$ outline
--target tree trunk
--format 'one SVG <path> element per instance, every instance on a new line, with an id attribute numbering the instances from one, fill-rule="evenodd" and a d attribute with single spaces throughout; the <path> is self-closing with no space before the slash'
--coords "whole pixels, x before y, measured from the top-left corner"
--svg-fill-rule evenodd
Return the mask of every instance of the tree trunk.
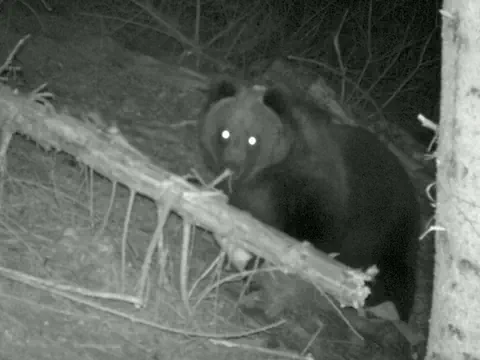
<path id="1" fill-rule="evenodd" d="M 480 0 L 445 0 L 442 14 L 443 20 L 443 30 L 441 118 L 437 156 L 437 206 L 436 223 L 439 228 L 436 235 L 436 243 L 434 288 L 427 355 L 427 359 L 480 359 L 480 143 Z"/>

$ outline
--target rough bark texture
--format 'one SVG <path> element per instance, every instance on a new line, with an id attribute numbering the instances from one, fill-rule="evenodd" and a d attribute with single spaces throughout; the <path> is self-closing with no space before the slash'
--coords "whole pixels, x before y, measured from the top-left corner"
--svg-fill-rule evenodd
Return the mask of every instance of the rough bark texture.
<path id="1" fill-rule="evenodd" d="M 443 29 L 441 120 L 439 131 L 439 144 L 437 154 L 437 204 L 436 225 L 444 229 L 437 232 L 434 289 L 430 332 L 427 359 L 478 359 L 480 355 L 480 212 L 480 180 L 479 176 L 480 140 L 479 116 L 480 112 L 480 2 L 476 0 L 464 1 L 444 0 Z"/>

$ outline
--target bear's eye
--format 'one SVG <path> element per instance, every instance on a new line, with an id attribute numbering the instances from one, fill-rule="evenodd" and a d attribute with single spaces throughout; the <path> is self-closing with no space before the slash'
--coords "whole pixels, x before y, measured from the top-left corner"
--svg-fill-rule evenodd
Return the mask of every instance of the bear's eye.
<path id="1" fill-rule="evenodd" d="M 231 136 L 230 132 L 227 130 L 223 130 L 221 133 L 221 138 L 224 140 L 228 140 Z"/>
<path id="2" fill-rule="evenodd" d="M 256 137 L 252 136 L 251 135 L 248 139 L 248 144 L 251 146 L 255 146 L 257 144 L 257 140 Z"/>

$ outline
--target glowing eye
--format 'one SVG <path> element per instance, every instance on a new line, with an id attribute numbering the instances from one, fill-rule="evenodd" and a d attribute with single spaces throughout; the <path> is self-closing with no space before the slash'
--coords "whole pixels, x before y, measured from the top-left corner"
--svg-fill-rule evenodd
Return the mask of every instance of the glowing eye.
<path id="1" fill-rule="evenodd" d="M 223 130 L 221 133 L 221 135 L 222 139 L 227 140 L 229 139 L 231 135 L 229 131 L 227 130 Z"/>
<path id="2" fill-rule="evenodd" d="M 252 136 L 248 138 L 248 143 L 251 147 L 252 146 L 256 145 L 257 141 L 258 140 L 254 137 Z"/>

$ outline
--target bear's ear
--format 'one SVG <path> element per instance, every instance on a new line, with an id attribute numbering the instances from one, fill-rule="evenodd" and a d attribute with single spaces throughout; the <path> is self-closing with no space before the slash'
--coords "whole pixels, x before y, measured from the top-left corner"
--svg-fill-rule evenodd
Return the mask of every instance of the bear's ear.
<path id="1" fill-rule="evenodd" d="M 287 97 L 284 92 L 277 88 L 270 88 L 265 91 L 263 98 L 263 103 L 278 115 L 278 116 L 283 117 L 288 114 L 290 110 L 288 102 L 289 101 Z"/>
<path id="2" fill-rule="evenodd" d="M 207 104 L 210 105 L 219 101 L 224 98 L 230 97 L 234 97 L 237 93 L 237 86 L 231 81 L 227 79 L 223 79 L 213 84 L 212 83 L 208 91 L 208 99 Z"/>

